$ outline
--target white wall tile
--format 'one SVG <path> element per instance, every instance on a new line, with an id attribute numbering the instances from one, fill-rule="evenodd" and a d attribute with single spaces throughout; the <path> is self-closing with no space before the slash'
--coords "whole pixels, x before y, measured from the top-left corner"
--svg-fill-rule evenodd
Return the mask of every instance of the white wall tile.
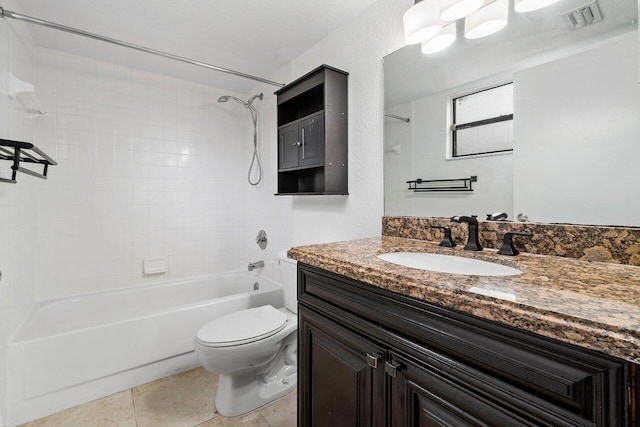
<path id="1" fill-rule="evenodd" d="M 3 237 L 0 247 L 0 269 L 2 276 L 0 283 L 0 414 L 6 414 L 6 374 L 4 360 L 5 344 L 9 336 L 23 318 L 35 299 L 34 276 L 35 239 L 37 223 L 35 207 L 34 187 L 44 182 L 26 175 L 20 175 L 17 184 L 0 183 L 0 233 Z M 4 19 L 0 21 L 0 71 L 10 71 L 20 79 L 35 84 L 39 94 L 40 82 L 37 78 L 35 67 L 35 48 L 26 25 L 20 22 Z M 38 118 L 31 121 L 18 100 L 12 100 L 0 93 L 0 138 L 27 141 L 33 141 L 35 136 L 33 125 Z M 6 178 L 10 177 L 10 163 L 3 160 L 0 164 L 0 176 Z M 20 10 L 13 0 L 7 0 L 2 6 L 12 10 Z"/>
<path id="2" fill-rule="evenodd" d="M 164 277 L 145 277 L 140 273 L 144 257 L 166 256 L 173 260 L 170 273 L 163 278 L 177 278 L 241 268 L 243 263 L 236 251 L 221 251 L 214 256 L 205 249 L 220 241 L 241 239 L 245 234 L 241 225 L 244 209 L 244 193 L 238 183 L 244 180 L 244 144 L 238 140 L 245 132 L 248 122 L 231 106 L 215 102 L 224 93 L 220 90 L 51 50 L 39 48 L 37 52 L 38 66 L 47 71 L 42 80 L 57 83 L 47 94 L 56 101 L 56 117 L 39 123 L 36 129 L 38 140 L 55 150 L 60 164 L 50 172 L 57 186 L 38 189 L 37 197 L 43 196 L 50 207 L 37 218 L 35 290 L 43 298 L 158 281 Z M 224 200 L 223 210 L 216 206 L 220 200 Z M 42 217 L 46 212 L 52 212 L 52 218 Z M 57 239 L 58 245 L 54 247 L 52 238 Z M 204 229 L 216 230 L 205 234 Z"/>

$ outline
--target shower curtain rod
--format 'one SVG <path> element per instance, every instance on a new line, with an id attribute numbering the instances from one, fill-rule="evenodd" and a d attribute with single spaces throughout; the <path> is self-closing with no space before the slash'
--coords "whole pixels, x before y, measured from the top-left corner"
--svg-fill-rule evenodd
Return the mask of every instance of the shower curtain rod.
<path id="1" fill-rule="evenodd" d="M 407 118 L 396 115 L 390 113 L 386 113 L 385 111 L 384 116 L 399 120 L 409 123 L 410 122 L 410 118 Z"/>
<path id="2" fill-rule="evenodd" d="M 230 74 L 260 82 L 280 87 L 286 86 L 285 84 L 276 82 L 259 77 L 233 70 L 179 56 L 126 42 L 58 24 L 48 21 L 7 10 L 0 6 L 0 16 L 4 18 L 10 18 L 63 31 L 70 33 L 113 44 L 144 52 L 166 58 L 194 65 L 205 68 Z"/>

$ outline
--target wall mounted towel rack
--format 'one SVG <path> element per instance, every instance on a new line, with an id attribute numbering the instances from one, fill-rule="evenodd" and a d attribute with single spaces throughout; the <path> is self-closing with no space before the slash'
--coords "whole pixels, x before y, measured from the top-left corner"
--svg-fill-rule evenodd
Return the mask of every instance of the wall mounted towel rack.
<path id="1" fill-rule="evenodd" d="M 472 183 L 477 181 L 477 176 L 470 176 L 469 178 L 451 179 L 428 180 L 418 179 L 410 181 L 406 181 L 409 185 L 408 189 L 417 192 L 469 192 L 474 191 L 472 187 Z"/>
<path id="2" fill-rule="evenodd" d="M 0 177 L 0 182 L 11 183 L 15 184 L 17 172 L 19 172 L 43 179 L 47 179 L 48 166 L 58 165 L 56 161 L 31 143 L 0 139 L 0 160 L 5 160 L 13 162 L 11 169 L 12 171 L 11 178 L 4 178 Z M 38 164 L 43 166 L 43 172 L 39 173 L 21 166 L 21 163 L 34 164 Z"/>

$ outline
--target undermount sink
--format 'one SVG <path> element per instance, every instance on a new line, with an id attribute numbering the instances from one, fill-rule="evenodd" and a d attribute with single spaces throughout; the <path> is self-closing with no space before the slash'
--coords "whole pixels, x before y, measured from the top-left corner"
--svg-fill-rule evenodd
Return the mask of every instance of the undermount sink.
<path id="1" fill-rule="evenodd" d="M 496 263 L 458 256 L 427 253 L 401 252 L 379 254 L 377 257 L 385 261 L 407 267 L 437 272 L 466 275 L 487 276 L 509 276 L 523 274 L 521 270 Z"/>

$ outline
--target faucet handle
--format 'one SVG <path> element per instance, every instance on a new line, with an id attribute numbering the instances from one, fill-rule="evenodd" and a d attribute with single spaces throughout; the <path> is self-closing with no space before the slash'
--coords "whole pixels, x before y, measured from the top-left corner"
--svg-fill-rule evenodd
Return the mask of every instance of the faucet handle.
<path id="1" fill-rule="evenodd" d="M 455 247 L 457 246 L 455 242 L 452 238 L 451 230 L 449 226 L 431 226 L 431 228 L 441 229 L 444 230 L 444 237 L 439 246 L 446 247 Z"/>
<path id="2" fill-rule="evenodd" d="M 531 233 L 517 232 L 514 231 L 505 233 L 502 246 L 498 252 L 498 254 L 510 256 L 514 256 L 519 254 L 519 251 L 515 247 L 513 243 L 513 236 L 526 236 L 530 237 L 534 235 Z"/>
<path id="3" fill-rule="evenodd" d="M 502 220 L 506 220 L 508 216 L 506 212 L 498 212 L 491 214 L 487 214 L 487 220 L 491 220 L 495 221 Z"/>

